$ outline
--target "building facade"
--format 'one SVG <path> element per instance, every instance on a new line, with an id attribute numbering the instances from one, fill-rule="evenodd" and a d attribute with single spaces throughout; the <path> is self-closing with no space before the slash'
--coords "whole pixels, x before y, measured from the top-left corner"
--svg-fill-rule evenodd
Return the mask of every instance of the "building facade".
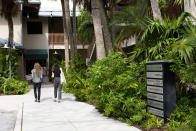
<path id="1" fill-rule="evenodd" d="M 22 45 L 22 49 L 19 51 L 23 53 L 19 57 L 19 68 L 20 72 L 19 76 L 23 79 L 25 75 L 30 74 L 35 62 L 39 62 L 43 66 L 49 67 L 50 60 L 54 58 L 64 59 L 64 37 L 63 26 L 62 11 L 61 0 L 28 0 L 28 2 L 26 3 L 19 1 L 20 5 L 20 9 L 18 11 L 18 15 L 13 18 L 14 28 L 14 42 Z M 5 44 L 1 40 L 8 40 L 8 24 L 6 20 L 2 17 L 0 17 L 0 39 L 0 43 Z M 88 45 L 83 45 L 78 42 L 77 48 L 79 53 L 85 58 L 87 53 Z M 70 14 L 72 17 L 72 1 L 70 0 Z M 76 8 L 76 16 L 80 15 L 79 14 L 79 7 Z M 54 54 L 56 50 L 59 54 Z M 1 11 L 1 5 L 0 8 Z"/>

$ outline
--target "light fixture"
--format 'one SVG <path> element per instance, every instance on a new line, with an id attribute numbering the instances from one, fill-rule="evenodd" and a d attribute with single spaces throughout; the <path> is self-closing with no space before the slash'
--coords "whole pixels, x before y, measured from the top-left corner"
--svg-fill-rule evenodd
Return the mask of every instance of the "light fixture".
<path id="1" fill-rule="evenodd" d="M 55 50 L 56 51 L 52 54 L 56 55 L 59 53 Z"/>
<path id="2" fill-rule="evenodd" d="M 51 19 L 53 17 L 52 12 L 51 10 L 51 17 L 50 15 Z"/>
<path id="3" fill-rule="evenodd" d="M 5 42 L 4 47 L 1 48 L 7 48 L 5 49 L 9 48 L 8 45 L 8 43 L 6 43 Z"/>
<path id="4" fill-rule="evenodd" d="M 29 12 L 27 15 L 27 19 L 29 19 Z"/>
<path id="5" fill-rule="evenodd" d="M 12 49 L 16 50 L 16 48 L 15 44 L 14 44 Z"/>

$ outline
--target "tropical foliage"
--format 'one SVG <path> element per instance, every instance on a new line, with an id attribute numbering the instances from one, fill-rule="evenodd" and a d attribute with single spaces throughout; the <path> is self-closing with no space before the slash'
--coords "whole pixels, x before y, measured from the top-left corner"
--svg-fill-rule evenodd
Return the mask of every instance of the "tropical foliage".
<path id="1" fill-rule="evenodd" d="M 91 43 L 94 37 L 94 33 L 93 22 L 92 18 L 89 12 L 82 10 L 79 12 L 81 13 L 79 17 L 78 15 L 77 22 L 78 27 L 77 30 L 79 38 L 80 39 L 86 44 L 87 44 Z"/>
<path id="2" fill-rule="evenodd" d="M 27 82 L 26 81 L 22 81 L 14 79 L 7 79 L 3 77 L 0 77 L 0 94 L 9 95 L 18 95 L 27 93 L 29 90 L 30 89 Z"/>
<path id="3" fill-rule="evenodd" d="M 149 9 L 149 2 L 145 0 L 137 0 L 136 4 L 135 5 L 131 5 L 127 6 L 120 11 L 118 11 L 114 12 L 114 14 L 110 23 L 110 26 L 116 26 L 116 33 L 118 34 L 115 40 L 115 43 L 117 48 L 119 47 L 121 42 L 129 38 L 135 34 L 139 34 L 140 32 L 144 30 L 144 19 L 146 16 Z M 141 4 L 141 3 L 145 3 L 146 4 Z"/>
<path id="4" fill-rule="evenodd" d="M 194 130 L 196 124 L 194 119 L 196 106 L 195 103 L 196 68 L 196 56 L 195 52 L 196 46 L 195 47 L 196 29 L 194 24 L 195 18 L 188 13 L 184 13 L 178 18 L 171 19 L 165 16 L 163 20 L 153 20 L 149 18 L 143 18 L 146 16 L 145 11 L 148 10 L 148 6 L 144 6 L 136 2 L 139 6 L 128 6 L 119 12 L 115 12 L 113 18 L 110 23 L 110 25 L 124 25 L 117 28 L 116 46 L 118 47 L 123 40 L 129 38 L 132 34 L 137 34 L 138 41 L 133 51 L 131 51 L 131 57 L 127 58 L 123 58 L 121 53 L 115 53 L 101 60 L 96 61 L 92 66 L 88 68 L 87 72 L 83 71 L 83 72 L 71 70 L 67 75 L 68 84 L 64 87 L 64 91 L 74 93 L 79 100 L 86 101 L 96 106 L 97 109 L 105 115 L 118 119 L 132 125 L 138 125 L 147 129 L 158 128 L 163 128 L 163 121 L 152 115 L 146 113 L 146 93 L 145 70 L 145 62 L 149 60 L 173 60 L 174 64 L 171 66 L 171 70 L 176 73 L 177 103 L 176 109 L 168 120 L 167 127 L 171 130 Z M 166 5 L 165 0 L 159 2 L 159 4 Z M 141 8 L 145 10 L 144 13 Z"/>
<path id="5" fill-rule="evenodd" d="M 189 33 L 188 29 L 193 28 L 195 28 L 193 24 L 192 23 L 193 17 L 188 13 L 183 13 L 181 16 L 176 19 L 170 20 L 169 18 L 165 18 L 165 19 L 161 21 L 157 20 L 152 20 L 148 19 L 148 23 L 146 29 L 142 34 L 140 40 L 137 45 L 138 46 L 135 51 L 134 51 L 132 56 L 132 60 L 142 60 L 142 58 L 149 60 L 164 59 L 178 59 L 178 58 L 182 60 L 187 64 L 191 62 L 192 58 L 195 58 L 191 55 L 195 49 L 195 44 L 193 44 L 186 42 L 189 38 L 187 37 Z"/>
<path id="6" fill-rule="evenodd" d="M 0 49 L 0 76 L 7 78 L 10 76 L 8 76 L 9 74 L 9 66 L 8 57 L 9 59 L 8 51 L 4 49 Z M 17 51 L 12 51 L 12 78 L 18 78 L 18 55 Z"/>

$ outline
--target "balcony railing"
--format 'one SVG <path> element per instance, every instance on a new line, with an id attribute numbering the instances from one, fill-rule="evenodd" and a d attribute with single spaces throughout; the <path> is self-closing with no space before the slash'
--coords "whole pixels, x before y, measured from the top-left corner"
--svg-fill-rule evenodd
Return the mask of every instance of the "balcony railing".
<path id="1" fill-rule="evenodd" d="M 64 45 L 64 33 L 50 33 L 48 34 L 49 40 L 49 45 L 54 45 L 52 46 L 57 45 Z M 77 45 L 84 45 L 81 40 L 77 39 Z"/>
<path id="2" fill-rule="evenodd" d="M 49 45 L 63 45 L 64 43 L 64 34 L 62 33 L 50 33 L 48 34 L 49 38 Z"/>

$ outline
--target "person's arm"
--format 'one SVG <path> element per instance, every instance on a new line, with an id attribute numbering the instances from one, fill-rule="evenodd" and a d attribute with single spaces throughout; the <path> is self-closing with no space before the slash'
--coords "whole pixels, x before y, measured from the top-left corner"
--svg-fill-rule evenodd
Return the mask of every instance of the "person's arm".
<path id="1" fill-rule="evenodd" d="M 41 73 L 40 76 L 41 80 L 43 77 L 43 71 L 39 72 Z"/>
<path id="2" fill-rule="evenodd" d="M 33 71 L 34 70 L 31 71 L 32 74 L 31 74 L 33 80 L 34 75 L 33 74 L 34 74 Z"/>

